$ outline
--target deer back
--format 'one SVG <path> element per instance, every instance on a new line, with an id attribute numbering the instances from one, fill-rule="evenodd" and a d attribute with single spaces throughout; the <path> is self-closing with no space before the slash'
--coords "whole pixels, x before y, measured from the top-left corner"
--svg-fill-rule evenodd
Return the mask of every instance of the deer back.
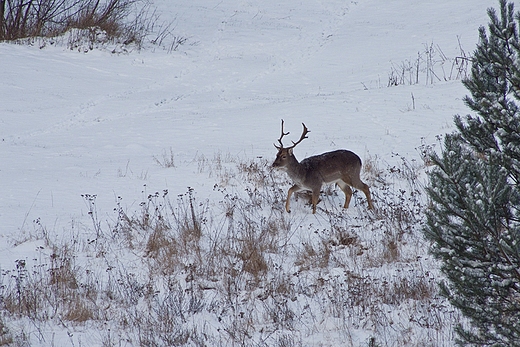
<path id="1" fill-rule="evenodd" d="M 347 150 L 335 150 L 337 151 L 327 152 L 319 155 L 308 157 L 300 162 L 301 172 L 305 174 L 302 184 L 308 187 L 324 183 L 329 183 L 341 180 L 350 185 L 355 181 L 359 180 L 359 177 L 361 169 L 361 160 L 357 154 Z"/>

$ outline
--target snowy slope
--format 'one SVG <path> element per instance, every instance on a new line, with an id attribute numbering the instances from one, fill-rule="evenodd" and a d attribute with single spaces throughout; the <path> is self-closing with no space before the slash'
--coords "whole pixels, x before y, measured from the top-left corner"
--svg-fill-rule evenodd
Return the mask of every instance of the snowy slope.
<path id="1" fill-rule="evenodd" d="M 191 160 L 197 152 L 210 156 L 215 152 L 269 157 L 274 155 L 271 143 L 278 137 L 279 118 L 284 118 L 296 133 L 302 120 L 313 133 L 306 147 L 299 149 L 300 157 L 332 148 L 345 147 L 363 155 L 369 153 L 386 158 L 393 152 L 413 156 L 423 136 L 429 144 L 450 126 L 453 114 L 467 112 L 460 100 L 465 91 L 458 81 L 426 86 L 386 88 L 392 63 L 414 58 L 424 45 L 432 42 L 441 46 L 448 56 L 454 57 L 459 53 L 457 35 L 466 50 L 471 51 L 477 39 L 477 26 L 486 24 L 485 8 L 493 5 L 493 1 L 470 2 L 442 2 L 420 5 L 413 1 L 396 1 L 383 5 L 374 0 L 346 3 L 342 1 L 306 4 L 267 2 L 258 3 L 234 2 L 197 3 L 182 4 L 156 3 L 165 10 L 161 18 L 175 17 L 181 35 L 189 36 L 188 46 L 173 54 L 143 52 L 114 56 L 107 52 L 78 53 L 52 47 L 41 50 L 35 47 L 2 45 L 3 80 L 1 94 L 2 182 L 11 182 L 3 185 L 1 216 L 4 235 L 18 232 L 25 218 L 46 217 L 46 224 L 53 224 L 56 216 L 71 217 L 69 207 L 82 208 L 77 195 L 87 192 L 110 195 L 128 188 L 134 195 L 143 183 L 136 177 L 147 176 L 159 187 L 166 186 L 175 191 L 193 183 L 180 182 L 171 175 L 159 178 L 152 157 L 171 147 L 180 161 Z M 133 172 L 134 179 L 118 177 L 118 170 L 125 171 Z M 411 112 L 412 92 L 417 108 Z"/>
<path id="2" fill-rule="evenodd" d="M 200 157 L 275 158 L 273 144 L 279 136 L 281 117 L 293 136 L 298 136 L 303 121 L 311 131 L 309 138 L 294 151 L 299 158 L 338 148 L 347 148 L 357 153 L 364 159 L 376 157 L 392 166 L 402 155 L 410 160 L 419 159 L 419 145 L 436 143 L 436 136 L 452 131 L 452 115 L 468 113 L 461 100 L 467 92 L 457 79 L 427 83 L 425 74 L 420 75 L 420 84 L 387 88 L 391 67 L 414 59 L 429 46 L 440 47 L 447 57 L 454 58 L 464 50 L 471 53 L 477 40 L 477 28 L 487 23 L 486 8 L 498 5 L 490 0 L 420 2 L 409 0 L 309 1 L 193 1 L 176 3 L 166 0 L 154 0 L 162 19 L 174 21 L 177 34 L 188 38 L 187 43 L 171 54 L 155 46 L 126 54 L 112 54 L 107 50 L 96 50 L 83 53 L 49 45 L 42 49 L 37 46 L 0 44 L 0 61 L 3 66 L 0 89 L 0 268 L 14 268 L 14 259 L 33 257 L 34 243 L 22 243 L 43 225 L 51 235 L 65 235 L 75 222 L 85 229 L 90 228 L 89 208 L 81 194 L 95 194 L 102 220 L 109 219 L 119 195 L 123 197 L 125 208 L 134 209 L 148 193 L 167 189 L 173 194 L 182 194 L 191 186 L 203 200 L 211 194 L 215 181 L 200 169 Z M 441 78 L 450 74 L 451 61 L 442 66 L 437 54 L 435 70 Z M 156 162 L 172 153 L 176 167 L 166 168 Z"/>

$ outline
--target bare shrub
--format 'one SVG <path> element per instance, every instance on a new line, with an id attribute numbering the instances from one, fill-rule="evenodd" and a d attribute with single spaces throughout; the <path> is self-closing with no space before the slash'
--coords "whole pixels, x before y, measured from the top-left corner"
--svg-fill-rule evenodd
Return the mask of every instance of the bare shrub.
<path id="1" fill-rule="evenodd" d="M 428 44 L 424 44 L 424 49 L 418 52 L 416 59 L 407 59 L 398 64 L 392 63 L 391 71 L 388 75 L 387 87 L 402 85 L 412 85 L 419 84 L 422 79 L 426 85 L 442 81 L 457 80 L 464 79 L 467 75 L 470 59 L 467 55 L 460 42 L 460 38 L 457 36 L 459 47 L 459 55 L 454 58 L 447 57 L 440 46 L 432 42 Z"/>
<path id="2" fill-rule="evenodd" d="M 25 316 L 30 317 L 38 317 L 43 304 L 41 300 L 44 288 L 40 286 L 38 281 L 34 281 L 33 277 L 27 268 L 25 260 L 16 260 L 16 271 L 6 271 L 3 275 L 4 280 L 7 276 L 8 282 L 3 284 L 2 289 L 3 289 L 2 302 L 3 306 L 7 312 L 16 316 L 21 317 Z"/>
<path id="3" fill-rule="evenodd" d="M 302 344 L 301 340 L 297 339 L 293 334 L 283 333 L 285 334 L 280 335 L 277 340 L 276 342 L 276 346 L 283 347 L 297 347 L 302 346 Z"/>
<path id="4" fill-rule="evenodd" d="M 253 275 L 257 279 L 264 274 L 265 274 L 268 269 L 267 263 L 265 259 L 260 245 L 257 244 L 258 239 L 250 239 L 241 242 L 241 249 L 237 255 L 242 261 L 242 270 Z"/>
<path id="5" fill-rule="evenodd" d="M 4 315 L 0 316 L 0 346 L 4 346 L 6 345 L 10 346 L 13 342 L 13 338 L 11 333 L 4 320 L 3 316 Z"/>
<path id="6" fill-rule="evenodd" d="M 51 261 L 49 270 L 49 279 L 48 284 L 54 288 L 57 291 L 61 293 L 66 292 L 70 289 L 78 289 L 78 282 L 76 277 L 77 271 L 73 264 L 73 258 L 67 245 L 59 249 L 55 246 L 53 252 L 50 256 Z"/>
<path id="7" fill-rule="evenodd" d="M 113 53 L 127 52 L 126 47 L 133 44 L 137 49 L 141 49 L 147 37 L 154 34 L 162 38 L 159 43 L 156 39 L 151 39 L 150 44 L 159 45 L 171 52 L 187 41 L 187 39 L 173 34 L 172 24 L 157 24 L 159 17 L 151 7 L 150 3 L 143 0 L 0 0 L 0 40 L 34 43 L 38 39 L 40 47 L 56 43 L 56 40 L 49 40 L 45 38 L 53 38 L 66 34 L 66 44 L 68 48 L 83 51 L 104 47 L 111 43 L 119 45 L 112 49 Z"/>
<path id="8" fill-rule="evenodd" d="M 196 203 L 193 189 L 189 188 L 187 193 L 179 195 L 175 205 L 170 201 L 167 190 L 146 195 L 146 200 L 140 203 L 140 211 L 130 216 L 123 210 L 119 201 L 116 209 L 118 213 L 117 219 L 113 228 L 114 233 L 124 236 L 124 239 L 132 249 L 142 249 L 146 257 L 153 261 L 153 268 L 163 273 L 172 273 L 184 266 L 181 264 L 190 263 L 198 267 L 202 262 L 202 257 L 200 245 L 200 240 L 202 236 L 202 229 L 205 222 L 206 205 Z"/>
<path id="9" fill-rule="evenodd" d="M 175 346 L 182 346 L 194 341 L 196 346 L 205 344 L 197 344 L 204 340 L 195 329 L 189 327 L 187 323 L 191 316 L 200 312 L 205 307 L 200 299 L 198 292 L 191 291 L 187 291 L 171 278 L 160 291 L 161 295 L 155 295 L 151 297 L 148 303 L 149 309 L 144 311 L 133 305 L 128 309 L 129 314 L 126 319 L 130 327 L 136 330 L 136 335 L 139 345 L 150 346 L 162 345 Z"/>
<path id="10" fill-rule="evenodd" d="M 385 170 L 381 167 L 380 162 L 380 158 L 376 155 L 374 156 L 368 156 L 364 158 L 362 168 L 364 173 L 369 181 L 372 182 L 382 183 L 386 181 L 385 176 Z"/>
<path id="11" fill-rule="evenodd" d="M 169 230 L 160 225 L 156 225 L 152 230 L 151 233 L 146 242 L 145 249 L 145 256 L 155 260 L 156 264 L 162 269 L 173 269 L 178 265 L 179 247 L 177 241 L 173 238 L 169 232 Z"/>
<path id="12" fill-rule="evenodd" d="M 321 268 L 325 268 L 328 266 L 331 252 L 328 246 L 324 243 L 319 244 L 316 246 L 312 244 L 308 243 L 303 243 L 301 248 L 297 254 L 295 264 L 300 267 L 300 271 L 304 271 L 309 270 L 316 267 Z"/>
<path id="13" fill-rule="evenodd" d="M 164 168 L 171 168 L 175 167 L 175 156 L 173 150 L 174 149 L 170 147 L 168 151 L 164 149 L 162 154 L 159 158 L 155 156 L 153 158 L 156 163 L 160 166 Z"/>
<path id="14" fill-rule="evenodd" d="M 122 36 L 121 30 L 124 29 L 123 21 L 129 14 L 130 9 L 133 4 L 136 3 L 136 0 L 107 0 L 103 2 L 99 0 L 89 0 L 82 3 L 82 4 L 71 17 L 68 18 L 68 26 L 70 27 L 82 29 L 89 28 L 99 28 L 105 32 L 110 37 Z"/>
<path id="15" fill-rule="evenodd" d="M 107 0 L 103 1 L 97 0 L 80 1 L 76 0 L 44 0 L 40 1 L 28 0 L 6 0 L 0 2 L 0 14 L 2 14 L 0 26 L 0 40 L 13 40 L 26 37 L 43 36 L 53 36 L 61 34 L 71 28 L 77 28 L 82 29 L 98 27 L 111 36 L 117 36 L 124 27 L 123 20 L 127 15 L 132 5 L 138 1 L 134 0 Z"/>
<path id="16" fill-rule="evenodd" d="M 385 261 L 391 263 L 398 261 L 400 257 L 400 254 L 398 241 L 395 240 L 390 238 L 386 238 L 384 241 L 383 246 L 383 254 L 382 256 Z"/>
<path id="17" fill-rule="evenodd" d="M 206 222 L 205 217 L 206 210 L 204 204 L 197 204 L 194 194 L 194 188 L 189 187 L 187 193 L 179 196 L 179 201 L 177 209 L 173 210 L 173 216 L 175 223 L 178 227 L 179 235 L 183 244 L 187 247 L 194 243 L 198 243 L 202 235 L 202 225 Z"/>
<path id="18" fill-rule="evenodd" d="M 399 239 L 403 234 L 408 233 L 423 222 L 423 216 L 422 212 L 425 206 L 425 202 L 422 197 L 423 189 L 419 179 L 419 172 L 423 169 L 422 165 L 414 161 L 408 161 L 405 157 L 400 157 L 401 164 L 388 167 L 384 172 L 378 172 L 377 182 L 379 182 L 379 188 L 375 195 L 378 202 L 375 214 L 377 219 L 386 221 L 385 225 L 389 235 L 396 235 Z M 401 182 L 398 186 L 393 182 Z"/>
<path id="19" fill-rule="evenodd" d="M 266 159 L 262 159 L 257 161 L 254 160 L 245 162 L 244 161 L 240 161 L 237 166 L 238 171 L 243 174 L 245 179 L 249 182 L 255 183 L 256 186 L 261 186 L 265 185 L 265 182 L 268 178 L 269 173 L 267 169 L 269 163 Z"/>
<path id="20" fill-rule="evenodd" d="M 89 290 L 84 290 L 87 286 L 82 285 L 79 278 L 79 271 L 75 264 L 69 247 L 66 245 L 61 247 L 53 246 L 53 252 L 41 263 L 33 265 L 33 269 L 29 270 L 25 261 L 16 260 L 16 272 L 3 274 L 3 279 L 9 279 L 2 287 L 2 306 L 9 313 L 19 317 L 24 317 L 36 321 L 44 321 L 57 316 L 66 321 L 83 322 L 94 319 L 98 316 L 98 309 L 93 299 L 98 295 L 93 295 L 90 286 Z"/>
<path id="21" fill-rule="evenodd" d="M 74 293 L 66 299 L 68 300 L 64 304 L 64 311 L 63 318 L 67 321 L 82 323 L 95 318 L 94 310 L 90 306 L 89 301 L 86 301 L 84 297 Z"/>

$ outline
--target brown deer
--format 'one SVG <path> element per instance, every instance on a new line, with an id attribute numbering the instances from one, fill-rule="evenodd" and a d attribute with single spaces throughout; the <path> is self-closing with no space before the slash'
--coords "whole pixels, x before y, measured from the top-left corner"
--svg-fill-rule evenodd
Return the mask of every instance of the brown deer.
<path id="1" fill-rule="evenodd" d="M 336 183 L 345 194 L 345 198 L 344 208 L 348 208 L 352 195 L 351 186 L 364 192 L 367 199 L 369 209 L 373 209 L 373 206 L 368 185 L 361 181 L 360 174 L 362 163 L 358 155 L 348 150 L 337 150 L 306 158 L 300 162 L 296 159 L 293 153 L 293 149 L 306 138 L 309 131 L 303 122 L 303 132 L 299 140 L 288 147 L 283 147 L 282 138 L 290 133 L 284 133 L 284 121 L 282 120 L 281 136 L 278 140 L 280 146 L 274 145 L 278 150 L 276 158 L 271 167 L 284 169 L 295 184 L 289 189 L 285 206 L 287 212 L 290 212 L 290 199 L 293 193 L 303 190 L 310 190 L 312 193 L 312 210 L 315 214 L 321 188 L 324 183 Z"/>

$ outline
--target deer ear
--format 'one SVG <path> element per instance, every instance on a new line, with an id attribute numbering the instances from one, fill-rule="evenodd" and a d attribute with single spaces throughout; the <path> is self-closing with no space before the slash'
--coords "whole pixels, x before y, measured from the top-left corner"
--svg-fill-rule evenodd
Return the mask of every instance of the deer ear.
<path id="1" fill-rule="evenodd" d="M 288 150 L 288 154 L 291 155 L 293 155 L 293 148 L 289 148 Z"/>

